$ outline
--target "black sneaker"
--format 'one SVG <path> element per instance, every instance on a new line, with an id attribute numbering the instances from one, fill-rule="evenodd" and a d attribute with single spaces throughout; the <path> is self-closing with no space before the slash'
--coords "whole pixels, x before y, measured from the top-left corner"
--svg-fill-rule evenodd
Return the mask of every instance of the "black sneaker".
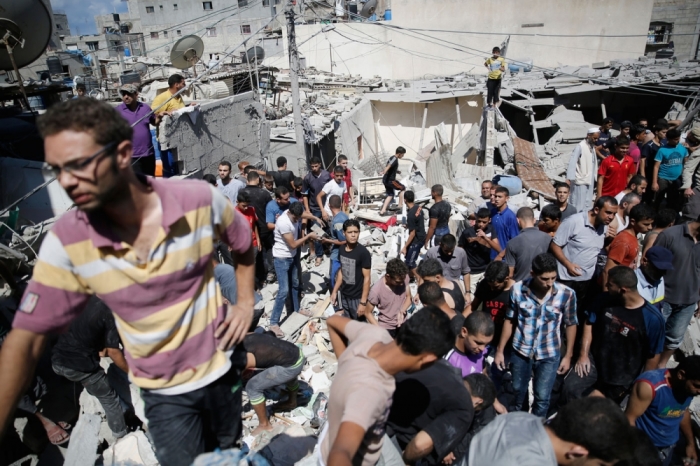
<path id="1" fill-rule="evenodd" d="M 276 275 L 272 273 L 268 273 L 267 277 L 266 278 L 266 282 L 269 284 L 276 282 Z"/>

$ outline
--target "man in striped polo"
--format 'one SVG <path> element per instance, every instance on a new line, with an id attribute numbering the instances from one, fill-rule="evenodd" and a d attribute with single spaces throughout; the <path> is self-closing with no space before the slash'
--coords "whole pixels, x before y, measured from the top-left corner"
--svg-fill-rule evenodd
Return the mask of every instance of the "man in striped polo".
<path id="1" fill-rule="evenodd" d="M 242 340 L 251 323 L 253 311 L 254 259 L 249 224 L 214 186 L 198 181 L 156 179 L 136 176 L 132 168 L 132 129 L 108 104 L 90 99 L 76 99 L 53 106 L 38 122 L 45 143 L 46 169 L 52 171 L 77 208 L 64 214 L 44 239 L 35 269 L 0 355 L 0 428 L 6 428 L 19 397 L 31 377 L 50 334 L 62 330 L 83 310 L 91 295 L 98 295 L 114 313 L 129 369 L 130 380 L 140 388 L 160 464 L 189 466 L 197 455 L 215 447 L 231 448 L 241 434 L 241 388 L 239 373 L 245 363 L 245 352 L 237 351 L 232 359 L 234 347 Z M 238 286 L 237 304 L 225 306 L 215 278 L 211 259 L 214 239 L 231 246 Z"/>

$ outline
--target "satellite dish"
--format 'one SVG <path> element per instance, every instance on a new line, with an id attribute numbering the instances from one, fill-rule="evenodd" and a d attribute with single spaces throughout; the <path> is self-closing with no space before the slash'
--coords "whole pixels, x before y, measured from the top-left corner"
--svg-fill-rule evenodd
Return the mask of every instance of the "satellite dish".
<path id="1" fill-rule="evenodd" d="M 368 0 L 364 5 L 360 13 L 360 17 L 361 16 L 364 18 L 368 18 L 374 14 L 375 14 L 376 9 L 377 5 L 377 0 Z"/>
<path id="2" fill-rule="evenodd" d="M 126 28 L 128 29 L 126 30 L 131 30 L 133 28 L 133 24 L 130 22 L 125 22 L 120 24 Z"/>
<path id="3" fill-rule="evenodd" d="M 23 0 L 21 1 L 3 1 L 0 7 L 0 70 L 10 70 L 22 68 L 30 64 L 38 58 L 47 48 L 52 31 L 51 17 L 46 7 L 41 0 Z M 12 49 L 12 53 L 16 67 L 13 66 L 8 49 Z"/>
<path id="4" fill-rule="evenodd" d="M 202 56 L 204 49 L 204 45 L 202 40 L 199 36 L 193 35 L 188 35 L 177 41 L 170 52 L 170 59 L 173 67 L 180 69 L 185 69 L 194 65 Z"/>
<path id="5" fill-rule="evenodd" d="M 148 74 L 148 66 L 143 63 L 139 62 L 135 64 L 134 63 L 133 70 L 134 72 L 139 74 L 142 78 L 143 77 Z"/>
<path id="6" fill-rule="evenodd" d="M 263 48 L 259 46 L 255 46 L 248 49 L 242 58 L 244 63 L 248 63 L 259 64 L 264 60 L 265 56 L 265 52 Z"/>

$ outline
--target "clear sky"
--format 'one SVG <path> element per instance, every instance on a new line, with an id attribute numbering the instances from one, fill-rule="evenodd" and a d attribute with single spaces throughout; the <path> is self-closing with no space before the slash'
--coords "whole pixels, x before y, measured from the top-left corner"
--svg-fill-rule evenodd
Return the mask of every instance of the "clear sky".
<path id="1" fill-rule="evenodd" d="M 51 0 L 51 5 L 54 10 L 64 10 L 67 15 L 72 35 L 97 34 L 94 18 L 95 15 L 111 13 L 128 13 L 127 2 L 119 0 Z"/>

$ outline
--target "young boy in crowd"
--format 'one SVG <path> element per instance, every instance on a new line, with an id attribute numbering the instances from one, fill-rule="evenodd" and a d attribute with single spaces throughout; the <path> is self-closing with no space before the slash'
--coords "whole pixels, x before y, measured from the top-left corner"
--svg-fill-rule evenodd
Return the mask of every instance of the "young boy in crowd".
<path id="1" fill-rule="evenodd" d="M 623 136 L 619 136 L 615 141 L 615 150 L 614 155 L 607 156 L 601 163 L 598 172 L 597 193 L 597 197 L 606 196 L 615 196 L 625 189 L 630 179 L 637 172 L 636 165 L 632 159 L 628 154 L 630 145 L 629 139 Z"/>
<path id="2" fill-rule="evenodd" d="M 264 190 L 268 192 L 273 198 L 274 196 L 274 190 L 275 188 L 274 179 L 271 174 L 266 174 L 263 179 L 264 181 Z"/>
<path id="3" fill-rule="evenodd" d="M 328 466 L 345 465 L 374 465 L 380 460 L 384 449 L 394 449 L 385 436 L 385 428 L 395 389 L 395 375 L 401 372 L 416 372 L 440 358 L 450 349 L 453 336 L 447 316 L 439 308 L 425 307 L 416 313 L 401 327 L 395 341 L 384 329 L 338 316 L 328 318 L 327 323 L 333 349 L 338 360 L 338 370 L 331 386 L 327 411 L 328 421 L 319 438 L 321 461 Z"/>
<path id="4" fill-rule="evenodd" d="M 330 297 L 331 304 L 337 304 L 338 308 L 343 311 L 344 315 L 356 320 L 360 317 L 364 319 L 370 287 L 371 255 L 365 246 L 358 243 L 360 228 L 359 220 L 349 219 L 343 223 L 343 232 L 347 243 L 339 248 L 339 261 L 341 266 L 336 276 L 336 282 Z"/>
<path id="5" fill-rule="evenodd" d="M 384 169 L 380 174 L 386 191 L 386 198 L 379 213 L 380 216 L 388 215 L 386 211 L 394 209 L 389 209 L 390 204 L 395 195 L 395 191 L 399 190 L 399 202 L 395 209 L 396 210 L 402 210 L 404 199 L 405 186 L 396 180 L 396 175 L 402 173 L 398 170 L 399 166 L 399 160 L 404 157 L 406 150 L 404 147 L 399 146 L 396 150 L 395 155 L 390 157 Z"/>
<path id="6" fill-rule="evenodd" d="M 472 373 L 480 373 L 484 371 L 484 361 L 486 348 L 492 340 L 494 333 L 494 324 L 490 315 L 484 312 L 478 311 L 470 314 L 465 320 L 461 331 L 457 336 L 455 342 L 454 347 L 445 357 L 451 365 L 461 370 L 463 378 Z"/>
<path id="7" fill-rule="evenodd" d="M 354 207 L 355 203 L 354 198 L 354 194 L 352 182 L 352 171 L 348 167 L 348 158 L 344 155 L 340 155 L 338 158 L 338 164 L 345 170 L 344 175 L 344 181 L 346 185 L 347 189 L 342 201 L 345 208 L 347 212 L 349 205 Z"/>
<path id="8" fill-rule="evenodd" d="M 657 209 L 666 197 L 668 207 L 679 210 L 680 204 L 680 179 L 682 174 L 683 164 L 685 159 L 689 154 L 687 148 L 680 143 L 681 133 L 678 129 L 672 128 L 666 134 L 666 144 L 660 147 L 656 153 L 654 160 L 651 189 L 655 194 L 654 201 L 654 205 Z"/>
<path id="9" fill-rule="evenodd" d="M 299 387 L 297 379 L 303 368 L 305 361 L 304 355 L 298 347 L 292 343 L 279 339 L 275 336 L 268 333 L 251 333 L 244 338 L 243 345 L 247 354 L 246 369 L 264 369 L 248 380 L 245 389 L 248 394 L 250 402 L 258 418 L 258 427 L 251 432 L 254 436 L 272 429 L 267 412 L 264 390 L 270 389 L 283 384 L 287 386 L 288 401 L 275 405 L 275 409 L 286 410 L 294 409 L 297 405 L 297 391 Z"/>
<path id="10" fill-rule="evenodd" d="M 400 259 L 394 258 L 387 263 L 385 275 L 374 284 L 370 291 L 364 315 L 369 322 L 387 330 L 392 337 L 396 337 L 399 328 L 406 318 L 406 313 L 412 302 L 408 278 L 408 268 Z M 379 310 L 378 318 L 374 319 L 373 311 L 375 307 Z"/>
<path id="11" fill-rule="evenodd" d="M 503 327 L 506 312 L 510 304 L 510 291 L 515 281 L 510 278 L 509 267 L 502 261 L 490 263 L 485 272 L 484 278 L 477 287 L 472 303 L 468 306 L 465 312 L 468 315 L 474 311 L 482 311 L 488 314 L 491 318 L 495 325 L 493 344 L 494 347 L 498 345 Z"/>
<path id="12" fill-rule="evenodd" d="M 408 208 L 406 222 L 406 226 L 409 234 L 401 253 L 404 257 L 411 276 L 418 281 L 420 276 L 416 273 L 417 261 L 421 248 L 423 247 L 426 234 L 425 227 L 425 219 L 422 205 L 415 205 L 415 196 L 413 191 L 406 191 L 404 194 L 404 199 Z"/>
<path id="13" fill-rule="evenodd" d="M 292 189 L 291 193 L 293 197 L 299 201 L 303 201 L 303 194 L 302 190 L 303 184 L 303 178 L 296 176 L 291 182 Z"/>
<path id="14" fill-rule="evenodd" d="M 258 218 L 255 209 L 250 204 L 250 196 L 248 192 L 241 190 L 237 196 L 237 204 L 236 208 L 246 219 L 251 226 L 253 247 L 260 251 L 262 250 L 262 245 L 259 234 L 258 225 Z"/>
<path id="15" fill-rule="evenodd" d="M 471 293 L 474 293 L 478 284 L 482 279 L 485 271 L 488 265 L 491 261 L 491 251 L 501 252 L 501 248 L 497 237 L 491 224 L 491 213 L 487 208 L 482 208 L 477 211 L 474 226 L 467 226 L 463 231 L 458 241 L 458 247 L 462 248 L 467 254 L 467 258 L 468 264 L 471 270 L 470 289 Z"/>
<path id="16" fill-rule="evenodd" d="M 322 244 L 332 244 L 330 258 L 331 262 L 330 271 L 330 286 L 331 290 L 334 288 L 337 274 L 340 269 L 339 249 L 346 244 L 346 239 L 343 230 L 344 222 L 349 219 L 346 213 L 342 211 L 342 202 L 340 196 L 335 195 L 331 195 L 328 200 L 328 204 L 331 211 L 332 215 L 329 227 L 331 238 L 322 238 Z"/>
<path id="17" fill-rule="evenodd" d="M 345 171 L 341 166 L 336 166 L 333 171 L 333 178 L 324 185 L 322 189 L 317 195 L 317 205 L 322 206 L 323 204 L 322 215 L 323 220 L 327 222 L 331 220 L 332 213 L 328 205 L 328 201 L 332 195 L 337 195 L 341 197 L 341 201 L 347 191 L 347 187 L 344 181 Z M 321 199 L 325 196 L 325 204 Z"/>
<path id="18" fill-rule="evenodd" d="M 554 237 L 562 221 L 562 212 L 558 206 L 554 204 L 549 204 L 543 208 L 540 214 L 538 225 L 539 230 L 548 234 L 552 237 Z"/>
<path id="19" fill-rule="evenodd" d="M 658 235 L 675 224 L 677 212 L 672 209 L 666 208 L 658 210 L 654 218 L 654 228 L 646 234 L 642 242 L 642 256 L 646 255 L 647 251 L 652 247 L 653 247 Z"/>

